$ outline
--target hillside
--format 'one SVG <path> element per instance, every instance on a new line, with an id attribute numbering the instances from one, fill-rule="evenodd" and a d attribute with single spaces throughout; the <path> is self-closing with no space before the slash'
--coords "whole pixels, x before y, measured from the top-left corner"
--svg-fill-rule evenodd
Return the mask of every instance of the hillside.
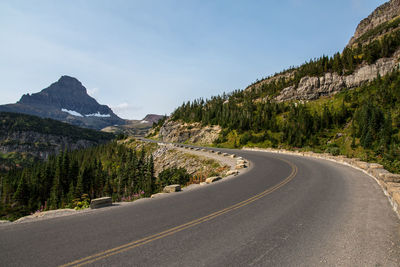
<path id="1" fill-rule="evenodd" d="M 39 159 L 46 159 L 53 154 L 57 154 L 63 150 L 71 150 L 80 149 L 107 142 L 114 138 L 114 134 L 105 133 L 89 129 L 82 128 L 65 123 L 60 122 L 52 119 L 45 119 L 38 117 L 24 114 L 0 112 L 0 168 L 11 167 L 16 163 L 20 164 L 24 162 L 24 159 L 28 160 Z"/>
<path id="2" fill-rule="evenodd" d="M 332 57 L 324 56 L 310 61 L 296 68 L 289 69 L 273 76 L 259 80 L 247 87 L 245 91 L 250 91 L 261 99 L 272 99 L 277 101 L 300 100 L 312 100 L 317 99 L 322 96 L 330 96 L 343 90 L 355 88 L 360 86 L 375 79 L 378 75 L 383 76 L 391 72 L 398 67 L 399 60 L 400 34 L 400 0 L 392 0 L 376 9 L 369 17 L 365 19 L 359 24 L 355 33 L 348 44 L 341 53 L 336 53 Z"/>
<path id="3" fill-rule="evenodd" d="M 85 87 L 75 78 L 68 76 L 62 76 L 59 80 L 48 87 L 37 93 L 23 95 L 17 103 L 4 105 L 0 105 L 0 111 L 8 112 L 21 113 L 38 116 L 44 118 L 50 118 L 82 127 L 97 129 L 101 129 L 107 126 L 125 124 L 125 121 L 117 116 L 108 106 L 99 104 L 96 100 L 88 95 Z"/>
<path id="4" fill-rule="evenodd" d="M 331 57 L 323 56 L 318 59 L 310 61 L 296 68 L 290 69 L 252 84 L 244 90 L 239 90 L 206 100 L 200 99 L 186 103 L 176 109 L 170 118 L 158 131 L 158 138 L 168 141 L 179 136 L 181 142 L 189 142 L 196 139 L 193 135 L 181 133 L 193 132 L 193 128 L 216 125 L 222 128 L 219 134 L 212 139 L 214 146 L 235 147 L 252 146 L 309 150 L 362 158 L 363 160 L 379 162 L 392 171 L 400 172 L 399 130 L 400 126 L 400 74 L 398 70 L 400 41 L 399 17 L 400 1 L 395 0 L 380 6 L 357 27 L 356 33 L 342 53 L 337 53 Z"/>

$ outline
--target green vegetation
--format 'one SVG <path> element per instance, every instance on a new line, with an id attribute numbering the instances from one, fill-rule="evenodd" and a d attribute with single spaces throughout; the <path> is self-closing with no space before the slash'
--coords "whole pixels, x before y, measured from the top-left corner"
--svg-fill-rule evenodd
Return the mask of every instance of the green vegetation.
<path id="1" fill-rule="evenodd" d="M 90 129 L 82 128 L 58 121 L 51 119 L 45 119 L 35 116 L 17 113 L 0 112 L 0 136 L 8 136 L 15 132 L 24 132 L 22 131 L 36 132 L 42 134 L 49 134 L 53 135 L 66 136 L 70 138 L 74 141 L 83 140 L 98 142 L 103 142 L 112 140 L 115 135 Z"/>
<path id="2" fill-rule="evenodd" d="M 360 88 L 353 90 L 344 91 L 330 98 L 324 98 L 306 103 L 292 102 L 255 101 L 258 97 L 256 93 L 247 91 L 236 91 L 228 95 L 217 96 L 205 101 L 201 99 L 186 103 L 176 109 L 170 118 L 186 122 L 200 122 L 204 125 L 219 125 L 224 129 L 214 145 L 226 147 L 239 147 L 246 146 L 295 148 L 346 155 L 352 157 L 359 157 L 365 160 L 380 162 L 388 169 L 395 172 L 400 172 L 400 137 L 399 133 L 400 125 L 400 72 L 396 71 L 384 77 L 379 77 L 374 81 Z"/>
<path id="3" fill-rule="evenodd" d="M 12 152 L 14 153 L 0 153 L 0 172 L 4 170 L 6 170 L 10 168 L 10 166 L 19 167 L 25 167 L 30 166 L 34 164 L 39 161 L 38 159 L 31 155 L 27 153 L 18 153 Z"/>
<path id="4" fill-rule="evenodd" d="M 383 38 L 377 39 L 367 44 L 362 45 L 360 42 L 352 48 L 346 47 L 341 53 L 335 53 L 332 57 L 324 56 L 309 61 L 298 67 L 293 67 L 279 74 L 292 73 L 292 77 L 286 79 L 282 77 L 272 82 L 267 82 L 260 85 L 253 93 L 255 98 L 260 98 L 268 96 L 273 97 L 277 95 L 283 89 L 289 86 L 297 86 L 302 78 L 306 76 L 321 76 L 325 73 L 329 72 L 341 75 L 348 75 L 353 73 L 357 67 L 364 63 L 373 64 L 380 58 L 391 57 L 396 50 L 400 47 L 400 30 L 397 30 L 391 33 L 387 34 Z M 260 83 L 259 79 L 250 86 Z M 267 78 L 260 80 L 263 81 L 269 78 Z M 395 23 L 400 23 L 400 20 Z"/>
<path id="5" fill-rule="evenodd" d="M 32 212 L 60 208 L 86 208 L 90 199 L 111 195 L 114 201 L 132 200 L 140 197 L 149 196 L 159 188 L 155 181 L 153 159 L 144 149 L 137 151 L 111 141 L 111 143 L 83 150 L 62 153 L 55 157 L 50 158 L 47 162 L 40 163 L 22 170 L 15 169 L 0 175 L 0 218 L 13 220 Z"/>
<path id="6" fill-rule="evenodd" d="M 170 168 L 163 170 L 159 175 L 160 186 L 163 187 L 167 185 L 176 184 L 185 185 L 189 182 L 190 178 L 190 176 L 184 168 Z"/>

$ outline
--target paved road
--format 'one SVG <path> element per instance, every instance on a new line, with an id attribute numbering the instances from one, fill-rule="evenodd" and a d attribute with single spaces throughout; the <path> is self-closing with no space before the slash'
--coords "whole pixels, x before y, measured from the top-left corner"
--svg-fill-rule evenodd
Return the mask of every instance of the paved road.
<path id="1" fill-rule="evenodd" d="M 314 266 L 318 265 L 333 266 L 400 266 L 400 234 L 399 221 L 383 193 L 375 182 L 363 173 L 345 166 L 322 160 L 257 152 L 234 151 L 252 162 L 252 168 L 243 175 L 194 190 L 173 194 L 163 198 L 145 200 L 123 206 L 100 209 L 90 213 L 51 219 L 43 221 L 5 226 L 0 226 L 0 266 L 56 266 L 65 264 L 74 265 L 113 266 Z"/>

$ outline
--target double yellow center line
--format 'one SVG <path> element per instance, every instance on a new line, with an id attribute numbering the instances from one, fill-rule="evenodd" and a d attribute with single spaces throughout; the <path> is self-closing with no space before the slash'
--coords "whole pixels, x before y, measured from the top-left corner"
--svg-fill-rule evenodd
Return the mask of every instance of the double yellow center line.
<path id="1" fill-rule="evenodd" d="M 174 234 L 197 225 L 213 219 L 224 214 L 248 205 L 253 202 L 273 192 L 286 184 L 292 180 L 296 175 L 298 170 L 296 166 L 290 162 L 283 159 L 279 159 L 285 162 L 291 166 L 292 170 L 289 176 L 279 183 L 272 187 L 248 199 L 226 208 L 189 222 L 169 229 L 164 231 L 129 243 L 104 251 L 81 259 L 62 265 L 62 267 L 73 266 L 80 266 L 92 263 L 100 260 L 146 244 L 151 242 Z"/>

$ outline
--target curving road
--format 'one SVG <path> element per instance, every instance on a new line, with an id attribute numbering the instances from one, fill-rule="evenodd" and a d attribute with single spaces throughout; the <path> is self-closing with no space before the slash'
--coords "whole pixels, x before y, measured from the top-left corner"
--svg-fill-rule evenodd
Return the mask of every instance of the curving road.
<path id="1" fill-rule="evenodd" d="M 220 181 L 212 185 L 153 199 L 142 200 L 128 205 L 101 209 L 87 213 L 35 222 L 0 226 L 0 266 L 56 266 L 60 265 L 127 266 L 314 266 L 318 265 L 333 266 L 400 266 L 400 224 L 387 199 L 375 181 L 361 172 L 329 161 L 259 152 L 233 151 L 251 161 L 251 169 L 237 177 Z"/>

